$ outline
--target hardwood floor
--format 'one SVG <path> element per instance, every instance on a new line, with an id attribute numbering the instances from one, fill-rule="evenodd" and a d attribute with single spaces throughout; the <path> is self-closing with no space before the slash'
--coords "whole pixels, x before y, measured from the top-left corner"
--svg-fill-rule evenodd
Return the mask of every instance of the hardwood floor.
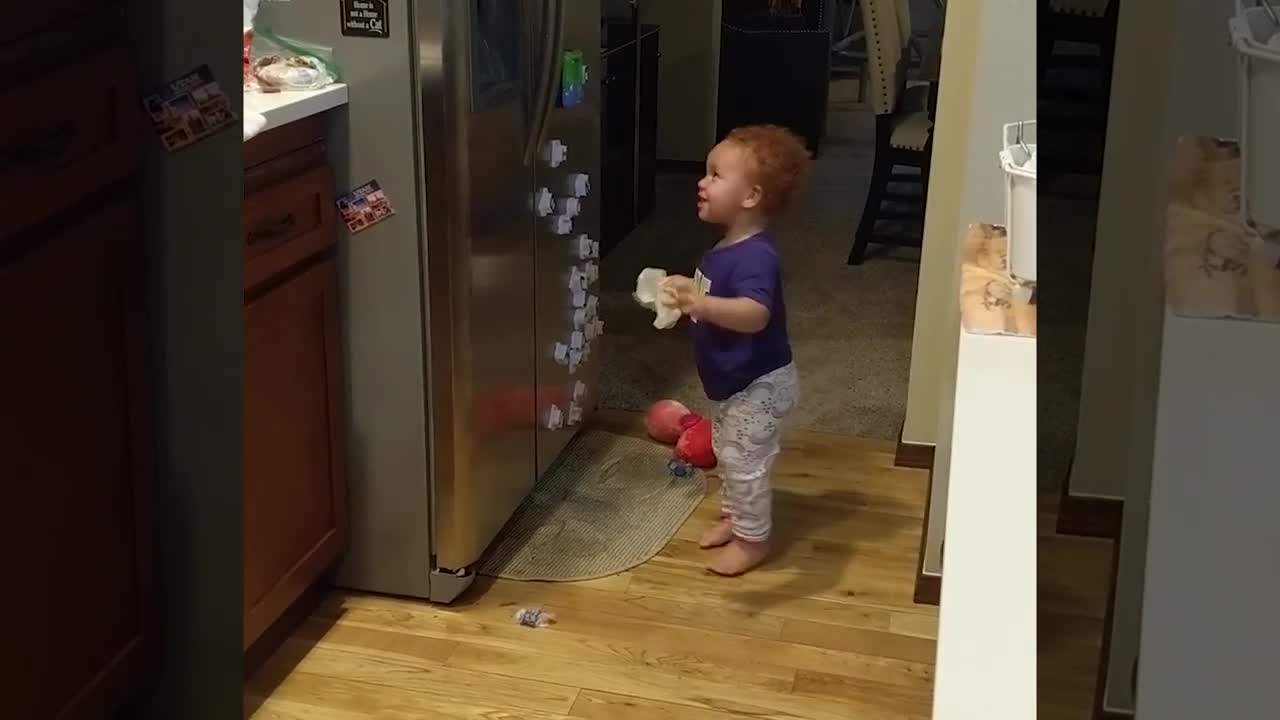
<path id="1" fill-rule="evenodd" d="M 719 511 L 714 491 L 661 554 L 636 570 L 601 580 L 567 585 L 484 580 L 451 607 L 362 594 L 333 592 L 246 684 L 246 716 L 259 720 L 406 720 L 417 718 L 485 720 L 725 720 L 743 717 L 824 720 L 930 718 L 937 609 L 913 604 L 912 596 L 928 472 L 893 467 L 895 443 L 793 431 L 775 468 L 776 557 L 768 565 L 739 579 L 708 576 L 696 538 Z M 524 606 L 542 606 L 560 616 L 555 627 L 534 630 L 514 624 L 513 612 Z M 638 415 L 602 413 L 597 422 L 614 432 L 639 433 Z"/>
<path id="2" fill-rule="evenodd" d="M 1094 699 L 1113 556 L 1112 540 L 1060 535 L 1055 532 L 1058 495 L 1056 491 L 1043 500 L 1039 520 L 1038 575 L 1038 717 L 1042 720 L 1092 720 Z"/>
<path id="3" fill-rule="evenodd" d="M 534 584 L 484 580 L 452 607 L 357 593 L 333 592 L 246 684 L 246 716 L 258 720 L 408 720 L 419 718 L 486 720 L 723 720 L 739 717 L 803 719 L 926 718 L 930 717 L 937 609 L 913 604 L 911 596 L 928 473 L 893 467 L 894 443 L 796 431 L 789 435 L 775 472 L 779 553 L 767 567 L 740 579 L 723 579 L 703 573 L 696 537 L 717 512 L 714 491 L 659 557 L 629 573 L 586 583 Z M 1048 720 L 1090 719 L 1112 555 L 1111 541 L 1057 535 L 1055 498 L 1046 498 L 1040 517 L 1039 717 Z M 537 631 L 515 625 L 512 614 L 523 606 L 542 606 L 559 614 L 557 626 Z M 638 417 L 604 412 L 599 423 L 614 432 L 639 433 Z"/>

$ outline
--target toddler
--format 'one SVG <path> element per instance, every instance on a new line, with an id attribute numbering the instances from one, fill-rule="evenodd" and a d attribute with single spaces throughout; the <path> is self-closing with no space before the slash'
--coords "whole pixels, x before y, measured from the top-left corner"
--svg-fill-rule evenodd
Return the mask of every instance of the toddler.
<path id="1" fill-rule="evenodd" d="M 785 209 L 807 174 L 810 158 L 804 143 L 793 133 L 777 126 L 753 126 L 735 129 L 707 155 L 705 176 L 698 182 L 697 209 L 700 220 L 722 227 L 723 238 L 703 256 L 693 278 L 675 275 L 663 280 L 663 292 L 689 317 L 698 372 L 708 398 L 720 404 L 713 420 L 713 442 L 722 478 L 721 519 L 703 534 L 701 547 L 716 550 L 706 566 L 715 573 L 730 576 L 742 574 L 763 562 L 768 555 L 771 524 L 770 469 L 779 450 L 782 423 L 797 402 L 798 383 L 788 336 L 779 257 L 767 225 Z"/>

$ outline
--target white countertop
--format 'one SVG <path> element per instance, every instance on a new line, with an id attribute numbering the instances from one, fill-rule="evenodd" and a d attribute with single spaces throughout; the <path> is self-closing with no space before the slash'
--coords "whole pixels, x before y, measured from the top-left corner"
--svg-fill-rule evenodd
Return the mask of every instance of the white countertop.
<path id="1" fill-rule="evenodd" d="M 348 85 L 341 83 L 334 83 L 319 90 L 311 91 L 287 91 L 275 93 L 248 92 L 244 94 L 244 113 L 247 118 L 253 112 L 265 118 L 267 124 L 256 133 L 263 133 L 309 116 L 321 113 L 346 104 L 348 100 Z"/>
<path id="2" fill-rule="evenodd" d="M 1036 716 L 1037 507 L 1036 502 L 1036 342 L 1034 338 L 960 333 L 954 421 L 948 488 L 933 711 L 933 720 L 1028 720 Z"/>

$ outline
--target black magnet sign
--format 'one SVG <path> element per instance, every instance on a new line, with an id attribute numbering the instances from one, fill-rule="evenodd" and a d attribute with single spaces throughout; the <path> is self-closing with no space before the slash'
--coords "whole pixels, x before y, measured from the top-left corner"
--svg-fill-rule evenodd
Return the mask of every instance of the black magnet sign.
<path id="1" fill-rule="evenodd" d="M 343 36 L 381 38 L 388 38 L 390 34 L 389 19 L 389 0 L 340 0 L 342 31 Z"/>

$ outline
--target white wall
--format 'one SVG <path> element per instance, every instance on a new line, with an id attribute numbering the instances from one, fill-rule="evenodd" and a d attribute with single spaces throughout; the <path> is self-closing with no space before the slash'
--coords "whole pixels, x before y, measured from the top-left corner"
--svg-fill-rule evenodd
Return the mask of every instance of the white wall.
<path id="1" fill-rule="evenodd" d="M 1141 720 L 1185 720 L 1275 717 L 1275 685 L 1280 667 L 1275 655 L 1280 643 L 1280 622 L 1275 621 L 1276 595 L 1280 590 L 1275 554 L 1280 535 L 1273 513 L 1280 502 L 1280 483 L 1275 483 L 1275 416 L 1280 403 L 1280 383 L 1275 382 L 1275 360 L 1280 357 L 1280 324 L 1202 320 L 1170 317 L 1165 323 L 1157 438 L 1152 480 L 1141 621 L 1141 646 L 1136 713 Z"/>
<path id="2" fill-rule="evenodd" d="M 1002 123 L 1035 118 L 1034 36 L 1035 0 L 976 0 L 970 3 L 948 3 L 931 181 L 918 289 L 906 414 L 903 431 L 904 443 L 937 444 L 935 458 L 946 456 L 941 442 L 949 435 L 959 321 L 958 311 L 959 245 L 966 226 L 973 222 L 1004 222 L 1003 193 L 998 157 Z"/>
<path id="3" fill-rule="evenodd" d="M 1142 605 L 1163 308 L 1162 255 L 1168 167 L 1177 136 L 1201 132 L 1234 137 L 1236 119 L 1233 53 L 1226 41 L 1226 19 L 1235 6 L 1233 0 L 1128 0 L 1122 2 L 1098 228 L 1075 469 L 1068 485 L 1071 492 L 1124 498 L 1125 503 L 1104 707 L 1119 712 L 1133 711 L 1130 673 L 1139 644 Z"/>
<path id="4" fill-rule="evenodd" d="M 211 720 L 241 716 L 242 666 L 243 359 L 242 140 L 232 128 L 171 156 L 150 132 L 145 133 L 143 192 L 149 252 L 149 318 L 156 392 L 158 521 L 161 560 L 162 670 L 153 694 L 139 703 L 137 715 L 157 719 Z M 240 113 L 241 17 L 229 3 L 130 0 L 129 8 L 144 88 L 168 82 L 202 64 L 208 64 L 236 111 Z"/>
<path id="5" fill-rule="evenodd" d="M 1235 78 L 1237 55 L 1231 46 L 1226 22 L 1235 12 L 1236 0 L 1175 0 L 1173 4 L 1165 1 L 1161 7 L 1176 6 L 1174 51 L 1170 57 L 1171 74 L 1177 81 L 1170 96 L 1169 116 L 1175 124 L 1173 131 L 1182 134 L 1203 134 L 1224 137 L 1238 137 L 1239 93 Z M 1255 0 L 1244 0 L 1246 5 L 1253 5 Z"/>
<path id="6" fill-rule="evenodd" d="M 1004 222 L 1002 174 L 998 159 L 1002 124 L 1035 117 L 1035 0 L 975 0 L 948 3 L 929 196 L 918 290 L 904 441 L 936 444 L 930 519 L 925 550 L 924 572 L 935 575 L 941 571 L 940 549 L 949 473 L 959 330 L 959 271 L 962 239 L 967 225 L 977 222 Z"/>
<path id="7" fill-rule="evenodd" d="M 1127 369 L 1123 359 L 1132 357 L 1136 343 L 1154 352 L 1151 340 L 1133 335 L 1134 268 L 1147 260 L 1143 250 L 1128 240 L 1136 232 L 1149 232 L 1148 219 L 1134 217 L 1129 189 L 1134 182 L 1149 183 L 1151 174 L 1135 164 L 1146 150 L 1130 147 L 1134 143 L 1149 146 L 1151 132 L 1140 138 L 1131 136 L 1134 112 L 1145 121 L 1154 106 L 1165 107 L 1165 82 L 1128 77 L 1126 88 L 1114 87 L 1108 144 L 1099 212 L 1076 446 L 1068 488 L 1071 495 L 1123 499 L 1127 475 L 1122 469 L 1135 439 L 1125 430 L 1134 387 L 1131 372 L 1147 372 L 1145 366 Z M 1132 62 L 1142 62 L 1166 40 L 1142 33 L 1146 25 L 1166 27 L 1175 33 L 1174 46 L 1179 49 L 1161 61 L 1160 73 L 1178 78 L 1177 91 L 1167 98 L 1169 118 L 1177 118 L 1178 132 L 1236 137 L 1238 92 L 1234 80 L 1234 54 L 1227 39 L 1226 20 L 1234 11 L 1235 0 L 1175 0 L 1173 13 L 1167 1 L 1150 7 L 1162 17 L 1142 19 L 1143 27 L 1121 27 L 1118 42 Z M 1117 56 L 1117 75 L 1125 73 Z"/>

